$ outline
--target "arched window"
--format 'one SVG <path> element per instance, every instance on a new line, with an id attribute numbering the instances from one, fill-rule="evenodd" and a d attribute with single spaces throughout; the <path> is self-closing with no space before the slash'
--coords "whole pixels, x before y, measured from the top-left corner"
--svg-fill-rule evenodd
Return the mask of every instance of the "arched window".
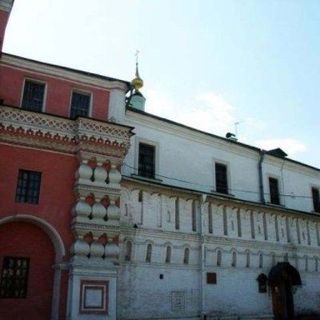
<path id="1" fill-rule="evenodd" d="M 248 249 L 246 252 L 246 268 L 249 268 L 250 266 L 250 253 Z"/>
<path id="2" fill-rule="evenodd" d="M 151 261 L 152 253 L 152 246 L 153 245 L 149 244 L 148 243 L 146 253 L 146 257 L 145 261 L 148 263 L 152 262 Z"/>
<path id="3" fill-rule="evenodd" d="M 305 271 L 308 271 L 308 256 L 305 256 Z"/>
<path id="4" fill-rule="evenodd" d="M 222 259 L 222 255 L 221 250 L 218 250 L 217 253 L 217 266 L 221 266 Z"/>
<path id="5" fill-rule="evenodd" d="M 126 244 L 125 260 L 126 261 L 131 261 L 132 251 L 132 243 L 131 241 L 127 241 Z"/>
<path id="6" fill-rule="evenodd" d="M 167 246 L 166 250 L 166 254 L 165 263 L 170 263 L 171 261 L 171 247 L 169 246 Z"/>
<path id="7" fill-rule="evenodd" d="M 232 260 L 231 265 L 232 267 L 236 267 L 236 253 L 234 250 L 232 253 Z"/>
<path id="8" fill-rule="evenodd" d="M 185 264 L 189 264 L 189 250 L 190 252 L 189 248 L 185 248 L 184 253 L 184 258 L 183 263 Z"/>
<path id="9" fill-rule="evenodd" d="M 261 252 L 259 255 L 259 268 L 263 268 L 263 255 Z"/>

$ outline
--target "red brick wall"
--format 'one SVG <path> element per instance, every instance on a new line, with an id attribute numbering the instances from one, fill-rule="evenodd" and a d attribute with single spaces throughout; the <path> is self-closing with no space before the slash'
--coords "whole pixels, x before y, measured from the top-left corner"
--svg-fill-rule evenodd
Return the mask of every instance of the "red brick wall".
<path id="1" fill-rule="evenodd" d="M 50 239 L 40 228 L 28 223 L 17 222 L 5 224 L 0 226 L 0 265 L 2 269 L 3 256 L 30 257 L 30 266 L 29 271 L 27 297 L 19 299 L 0 299 L 0 319 L 5 320 L 13 319 L 18 320 L 41 320 L 50 319 L 54 270 L 52 268 L 54 261 L 54 249 Z"/>
<path id="2" fill-rule="evenodd" d="M 110 96 L 109 92 L 105 89 L 84 84 L 68 80 L 61 78 L 57 79 L 37 72 L 33 72 L 26 70 L 15 69 L 9 66 L 0 65 L 0 99 L 4 99 L 4 104 L 14 106 L 20 107 L 21 103 L 24 78 L 43 81 L 46 83 L 46 95 L 44 103 L 44 112 L 62 116 L 69 117 L 70 111 L 70 106 L 72 90 L 82 90 L 91 94 L 92 108 L 92 118 L 100 120 L 107 120 L 108 116 L 109 96 Z"/>

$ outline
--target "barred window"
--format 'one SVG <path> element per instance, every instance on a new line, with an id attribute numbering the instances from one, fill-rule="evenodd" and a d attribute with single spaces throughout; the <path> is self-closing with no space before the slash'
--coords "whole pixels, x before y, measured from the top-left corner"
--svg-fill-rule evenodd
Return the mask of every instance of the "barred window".
<path id="1" fill-rule="evenodd" d="M 42 111 L 44 98 L 45 87 L 44 83 L 37 82 L 29 80 L 26 80 L 25 82 L 23 95 L 22 104 L 22 108 L 28 110 L 40 112 Z"/>
<path id="2" fill-rule="evenodd" d="M 150 178 L 154 178 L 155 176 L 155 147 L 151 145 L 140 143 L 139 146 L 139 154 L 138 173 L 139 175 L 145 177 Z"/>
<path id="3" fill-rule="evenodd" d="M 28 203 L 33 204 L 38 204 L 39 200 L 40 189 L 41 179 L 41 172 L 30 171 L 26 170 L 21 170 L 20 168 L 18 175 L 18 179 L 16 193 L 16 202 Z"/>
<path id="4" fill-rule="evenodd" d="M 228 194 L 228 189 L 227 170 L 227 166 L 223 164 L 219 163 L 216 163 L 215 165 L 215 169 L 216 187 L 216 191 L 220 193 Z"/>
<path id="5" fill-rule="evenodd" d="M 29 258 L 21 257 L 4 257 L 0 283 L 0 298 L 26 298 L 27 294 L 27 287 L 29 267 Z"/>
<path id="6" fill-rule="evenodd" d="M 77 92 L 73 92 L 72 95 L 71 103 L 70 118 L 74 119 L 78 116 L 83 116 L 87 117 L 89 115 L 90 99 L 90 94 L 86 94 Z"/>

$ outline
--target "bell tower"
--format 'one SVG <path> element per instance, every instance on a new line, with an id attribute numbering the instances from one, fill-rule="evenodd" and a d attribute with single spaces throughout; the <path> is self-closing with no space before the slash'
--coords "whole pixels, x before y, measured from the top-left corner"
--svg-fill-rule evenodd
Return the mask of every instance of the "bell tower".
<path id="1" fill-rule="evenodd" d="M 9 17 L 13 4 L 14 0 L 0 0 L 0 55 L 2 52 L 2 48 L 4 40 L 5 32 L 7 24 Z"/>

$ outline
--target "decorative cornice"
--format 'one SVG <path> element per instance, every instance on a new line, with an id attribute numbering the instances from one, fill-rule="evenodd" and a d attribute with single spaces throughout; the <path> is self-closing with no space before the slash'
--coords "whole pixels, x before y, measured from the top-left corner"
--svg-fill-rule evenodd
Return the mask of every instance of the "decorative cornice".
<path id="1" fill-rule="evenodd" d="M 47 114 L 28 111 L 20 108 L 15 108 L 4 106 L 0 106 L 0 141 L 19 145 L 35 147 L 68 153 L 87 152 L 118 158 L 123 158 L 127 152 L 130 146 L 130 138 L 132 135 L 132 128 L 112 123 L 99 121 L 80 117 L 74 120 Z"/>

